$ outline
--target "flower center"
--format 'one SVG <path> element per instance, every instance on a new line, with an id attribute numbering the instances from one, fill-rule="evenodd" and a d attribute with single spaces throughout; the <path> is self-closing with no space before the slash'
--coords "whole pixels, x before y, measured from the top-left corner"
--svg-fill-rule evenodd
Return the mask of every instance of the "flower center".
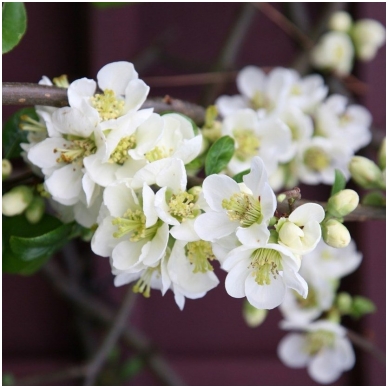
<path id="1" fill-rule="evenodd" d="M 304 163 L 311 169 L 317 171 L 321 171 L 325 169 L 329 166 L 330 162 L 330 160 L 327 155 L 325 151 L 322 148 L 318 147 L 311 147 L 305 151 L 304 156 Z"/>
<path id="2" fill-rule="evenodd" d="M 225 199 L 222 202 L 222 207 L 227 210 L 228 215 L 230 220 L 234 221 L 238 220 L 243 227 L 248 227 L 256 223 L 261 223 L 262 217 L 260 199 L 256 199 L 251 195 L 241 192 L 233 194 L 229 200 Z"/>
<path id="3" fill-rule="evenodd" d="M 64 145 L 64 148 L 55 148 L 54 153 L 60 152 L 60 155 L 56 161 L 59 163 L 61 162 L 70 163 L 79 161 L 86 157 L 95 153 L 97 149 L 94 139 L 94 133 L 88 138 L 83 138 L 75 136 L 69 135 L 63 137 L 72 143 L 68 145 Z"/>
<path id="4" fill-rule="evenodd" d="M 124 106 L 125 102 L 116 98 L 114 91 L 109 89 L 105 89 L 103 94 L 96 94 L 91 98 L 91 102 L 93 106 L 99 113 L 101 120 L 104 121 L 111 119 L 115 119 L 121 116 Z"/>
<path id="5" fill-rule="evenodd" d="M 143 273 L 140 278 L 137 282 L 133 287 L 133 292 L 143 294 L 144 297 L 148 298 L 150 297 L 151 283 L 154 272 L 156 271 L 159 273 L 155 276 L 160 276 L 161 271 L 160 270 L 160 265 L 157 265 L 159 266 L 153 268 L 151 267 L 147 268 Z"/>
<path id="6" fill-rule="evenodd" d="M 208 262 L 215 259 L 210 242 L 199 240 L 200 241 L 189 242 L 186 246 L 186 254 L 190 262 L 190 263 L 194 265 L 193 273 L 199 273 L 197 272 L 205 273 L 208 271 L 213 271 L 213 266 Z"/>
<path id="7" fill-rule="evenodd" d="M 269 109 L 269 102 L 264 93 L 257 91 L 252 98 L 250 102 L 253 109 L 257 110 L 262 109 Z"/>
<path id="8" fill-rule="evenodd" d="M 233 135 L 236 140 L 237 144 L 235 154 L 238 159 L 245 162 L 246 159 L 250 159 L 257 154 L 260 146 L 260 142 L 253 130 L 247 129 L 237 129 L 233 131 Z"/>
<path id="9" fill-rule="evenodd" d="M 136 144 L 136 139 L 134 135 L 131 136 L 127 137 L 126 137 L 120 140 L 120 141 L 115 149 L 110 156 L 109 162 L 114 163 L 116 163 L 122 165 L 129 159 L 128 150 L 131 149 L 135 148 Z"/>
<path id="10" fill-rule="evenodd" d="M 152 162 L 169 157 L 172 154 L 173 150 L 171 149 L 166 149 L 166 147 L 162 146 L 156 146 L 155 148 L 145 154 L 145 158 L 150 162 Z"/>
<path id="11" fill-rule="evenodd" d="M 251 260 L 251 266 L 254 270 L 253 275 L 257 284 L 262 285 L 269 285 L 271 282 L 271 274 L 275 279 L 279 272 L 279 271 L 283 269 L 282 265 L 282 261 L 281 254 L 277 251 L 273 249 L 265 248 L 259 248 L 252 253 Z"/>
<path id="12" fill-rule="evenodd" d="M 317 330 L 319 331 L 311 332 L 307 333 L 306 344 L 304 349 L 306 353 L 312 356 L 318 353 L 322 348 L 327 347 L 333 347 L 335 342 L 335 334 L 332 332 L 324 330 Z"/>
<path id="13" fill-rule="evenodd" d="M 170 210 L 170 214 L 181 222 L 188 218 L 193 218 L 196 216 L 194 206 L 195 208 L 195 199 L 194 195 L 189 193 L 187 191 L 177 194 L 172 194 L 168 204 Z"/>

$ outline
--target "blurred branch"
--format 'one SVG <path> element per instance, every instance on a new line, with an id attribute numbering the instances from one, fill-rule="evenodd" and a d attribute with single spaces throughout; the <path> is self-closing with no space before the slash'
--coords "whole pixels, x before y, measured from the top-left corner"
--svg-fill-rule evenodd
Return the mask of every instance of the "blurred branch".
<path id="1" fill-rule="evenodd" d="M 72 286 L 69 282 L 67 278 L 53 261 L 49 261 L 42 270 L 54 288 L 63 296 L 81 308 L 92 317 L 96 318 L 102 323 L 106 325 L 111 325 L 114 319 L 114 313 L 100 300 L 86 293 L 78 286 Z M 144 358 L 146 364 L 150 370 L 161 383 L 167 385 L 183 385 L 180 379 L 162 357 L 156 353 L 154 347 L 149 340 L 144 334 L 134 327 L 126 326 L 122 334 L 124 341 L 141 356 Z"/>
<path id="2" fill-rule="evenodd" d="M 349 329 L 347 329 L 347 335 L 353 344 L 357 346 L 366 352 L 367 352 L 373 356 L 379 361 L 384 364 L 386 363 L 386 357 L 385 353 L 378 348 L 371 342 L 364 337 L 353 331 Z"/>
<path id="3" fill-rule="evenodd" d="M 111 351 L 122 334 L 126 326 L 128 317 L 133 308 L 135 300 L 135 294 L 132 289 L 132 287 L 129 287 L 121 306 L 113 322 L 111 327 L 106 336 L 101 346 L 94 357 L 88 365 L 86 377 L 84 385 L 90 386 L 94 385 L 99 373 Z"/>

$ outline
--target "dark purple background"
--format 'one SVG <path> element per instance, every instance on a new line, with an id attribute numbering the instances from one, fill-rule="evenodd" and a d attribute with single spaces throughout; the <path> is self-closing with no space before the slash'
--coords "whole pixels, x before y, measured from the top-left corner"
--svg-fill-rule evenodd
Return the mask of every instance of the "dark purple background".
<path id="1" fill-rule="evenodd" d="M 27 34 L 18 48 L 3 57 L 3 81 L 36 82 L 44 75 L 52 77 L 65 73 L 73 80 L 85 76 L 94 79 L 98 70 L 107 63 L 119 60 L 126 60 L 134 62 L 141 78 L 149 76 L 184 74 L 211 71 L 227 34 L 242 3 L 147 3 L 102 10 L 85 3 L 26 3 L 29 21 Z M 180 312 L 175 304 L 171 292 L 163 298 L 155 291 L 149 300 L 138 298 L 133 320 L 153 341 L 187 385 L 314 385 L 305 370 L 293 370 L 283 366 L 276 356 L 276 346 L 285 333 L 278 329 L 279 312 L 271 311 L 265 323 L 258 329 L 247 328 L 241 317 L 242 300 L 229 298 L 222 284 L 204 298 L 196 301 L 187 300 L 184 311 Z M 31 277 L 3 276 L 3 372 L 12 372 L 19 376 L 52 370 L 75 363 L 79 354 L 79 340 L 75 333 L 71 307 L 55 293 L 42 275 L 38 274 Z M 352 234 L 364 256 L 361 269 L 343 281 L 350 290 L 372 298 L 378 307 L 378 312 L 352 325 L 385 351 L 386 284 L 385 255 L 385 222 L 370 222 L 352 226 Z M 233 69 L 238 70 L 249 64 L 260 66 L 289 66 L 298 48 L 291 39 L 261 13 L 256 12 L 252 25 L 242 46 Z M 385 131 L 385 45 L 373 62 L 357 65 L 357 76 L 368 85 L 368 93 L 359 100 L 372 112 L 375 126 Z M 357 352 L 357 368 L 346 374 L 335 384 L 350 385 L 385 385 L 385 367 L 363 352 Z M 119 302 L 124 290 L 113 288 L 108 259 L 95 257 L 93 277 L 108 301 Z M 372 17 L 385 24 L 385 3 L 349 3 L 350 9 L 357 18 Z M 199 101 L 204 87 L 155 88 L 151 86 L 151 96 L 160 96 L 166 93 L 178 98 Z M 147 385 L 156 383 L 148 372 L 144 371 L 136 379 L 136 384 Z M 309 12 L 313 15 L 321 13 L 322 3 L 306 3 Z M 15 107 L 5 107 L 3 112 L 5 119 Z M 230 83 L 228 93 L 236 91 L 234 84 Z M 221 282 L 225 275 L 218 270 Z M 152 44 L 155 50 L 146 50 Z"/>

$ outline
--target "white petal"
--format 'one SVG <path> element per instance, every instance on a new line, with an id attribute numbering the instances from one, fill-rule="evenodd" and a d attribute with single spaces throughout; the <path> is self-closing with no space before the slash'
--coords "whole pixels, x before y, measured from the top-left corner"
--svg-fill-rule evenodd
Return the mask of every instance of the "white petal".
<path id="1" fill-rule="evenodd" d="M 141 108 L 146 99 L 150 89 L 142 80 L 132 80 L 128 85 L 125 90 L 125 101 L 124 112 L 132 112 L 137 110 Z"/>
<path id="2" fill-rule="evenodd" d="M 196 232 L 194 228 L 195 219 L 188 219 L 180 224 L 172 227 L 170 230 L 170 234 L 177 240 L 183 240 L 181 241 L 191 242 L 200 240 L 200 238 Z"/>
<path id="3" fill-rule="evenodd" d="M 101 186 L 106 187 L 110 184 L 116 182 L 116 172 L 120 166 L 114 163 L 102 163 L 101 152 L 94 154 L 84 158 L 84 165 L 86 170 L 94 182 Z"/>
<path id="4" fill-rule="evenodd" d="M 83 78 L 70 83 L 67 93 L 68 95 L 69 105 L 76 108 L 81 109 L 82 105 L 82 101 L 86 98 L 87 99 L 94 95 L 96 88 L 96 83 L 94 80 Z"/>
<path id="5" fill-rule="evenodd" d="M 89 174 L 86 173 L 83 177 L 82 180 L 82 185 L 84 192 L 86 196 L 87 205 L 90 206 L 92 203 L 95 196 L 95 194 L 98 188 L 94 181 L 90 178 Z"/>
<path id="6" fill-rule="evenodd" d="M 266 225 L 258 224 L 254 224 L 247 228 L 239 227 L 236 232 L 236 235 L 241 243 L 246 246 L 251 247 L 255 247 L 264 246 L 268 241 L 270 233 Z"/>
<path id="7" fill-rule="evenodd" d="M 132 242 L 127 240 L 121 242 L 113 249 L 112 256 L 112 266 L 118 270 L 122 270 L 129 271 L 133 273 L 138 271 L 144 268 L 144 266 L 139 260 L 144 243 L 140 241 L 138 242 Z"/>
<path id="8" fill-rule="evenodd" d="M 235 298 L 241 298 L 246 296 L 245 287 L 245 283 L 247 278 L 251 277 L 251 270 L 249 267 L 250 261 L 246 259 L 243 259 L 236 263 L 233 267 L 228 274 L 225 280 L 225 286 L 227 293 L 231 296 Z"/>
<path id="9" fill-rule="evenodd" d="M 104 202 L 109 210 L 110 214 L 114 217 L 122 217 L 128 209 L 136 210 L 139 206 L 138 201 L 134 192 L 130 187 L 129 189 L 125 183 L 122 183 L 109 186 L 104 190 Z"/>
<path id="10" fill-rule="evenodd" d="M 209 212 L 199 216 L 196 220 L 194 226 L 197 233 L 200 238 L 206 241 L 214 241 L 217 239 L 227 236 L 235 231 L 239 224 L 238 222 L 231 222 L 227 214 L 223 213 L 215 212 Z"/>
<path id="11" fill-rule="evenodd" d="M 55 197 L 57 201 L 66 205 L 75 204 L 79 199 L 80 194 L 82 189 L 82 178 L 83 174 L 80 167 L 73 164 L 68 164 L 53 172 L 51 176 L 44 182 L 49 192 Z"/>
<path id="12" fill-rule="evenodd" d="M 231 250 L 227 255 L 222 265 L 222 269 L 229 272 L 234 266 L 242 260 L 248 261 L 247 262 L 247 268 L 250 264 L 250 258 L 254 250 L 254 249 L 243 246 L 239 246 Z M 225 239 L 221 239 L 224 240 L 227 238 L 223 238 Z"/>
<path id="13" fill-rule="evenodd" d="M 113 237 L 113 233 L 117 231 L 117 227 L 112 224 L 113 217 L 106 217 L 98 227 L 93 236 L 91 243 L 91 247 L 93 252 L 98 255 L 105 257 L 107 257 L 111 255 L 114 247 L 121 241 L 123 241 L 123 238 L 119 239 Z"/>
<path id="14" fill-rule="evenodd" d="M 259 285 L 255 280 L 254 276 L 248 276 L 245 282 L 245 293 L 250 304 L 255 307 L 259 309 L 272 309 L 278 306 L 283 302 L 285 293 L 285 286 L 282 277 L 278 275 L 275 278 L 270 275 L 270 285 Z"/>
<path id="15" fill-rule="evenodd" d="M 268 183 L 268 178 L 266 170 L 262 159 L 258 157 L 254 157 L 251 162 L 251 170 L 249 174 L 243 176 L 243 180 L 246 185 L 252 192 L 253 196 L 257 198 L 264 187 L 264 183 Z"/>
<path id="16" fill-rule="evenodd" d="M 203 193 L 206 201 L 212 209 L 218 211 L 225 212 L 222 206 L 222 201 L 225 199 L 230 199 L 234 193 L 240 193 L 240 187 L 234 180 L 227 176 L 223 175 L 218 175 L 214 174 L 209 176 L 204 180 L 203 185 Z"/>
<path id="17" fill-rule="evenodd" d="M 202 147 L 202 135 L 198 135 L 192 139 L 184 139 L 172 156 L 182 160 L 185 165 L 189 163 L 198 156 L 201 151 Z"/>
<path id="18" fill-rule="evenodd" d="M 101 68 L 97 75 L 97 78 L 99 86 L 102 90 L 108 89 L 112 90 L 117 94 L 124 95 L 126 87 L 130 81 L 138 78 L 138 75 L 134 68 L 133 64 L 128 62 L 122 61 L 110 63 Z"/>
<path id="19" fill-rule="evenodd" d="M 264 222 L 266 222 L 267 223 L 269 219 L 273 216 L 276 209 L 277 204 L 275 195 L 272 189 L 268 183 L 265 183 L 262 191 L 260 196 L 261 210 Z"/>
<path id="20" fill-rule="evenodd" d="M 306 366 L 308 362 L 310 357 L 304 350 L 306 343 L 305 336 L 301 334 L 289 334 L 280 341 L 277 351 L 279 357 L 283 363 L 287 366 L 291 368 L 301 368 Z"/>
<path id="21" fill-rule="evenodd" d="M 143 195 L 143 210 L 146 217 L 146 228 L 150 227 L 156 223 L 158 218 L 158 215 L 155 208 L 155 195 L 153 191 L 150 187 L 145 184 L 144 184 L 142 193 Z"/>
<path id="22" fill-rule="evenodd" d="M 309 221 L 315 221 L 319 223 L 324 219 L 325 213 L 323 207 L 320 205 L 312 203 L 308 203 L 300 206 L 295 209 L 289 216 L 289 220 L 299 226 L 303 226 Z"/>
<path id="23" fill-rule="evenodd" d="M 283 279 L 286 286 L 293 289 L 299 293 L 303 298 L 306 298 L 308 293 L 308 286 L 306 281 L 297 273 L 292 270 L 289 269 L 287 265 L 284 265 L 283 274 Z"/>
<path id="24" fill-rule="evenodd" d="M 247 66 L 239 72 L 236 81 L 238 89 L 242 94 L 250 98 L 254 97 L 255 93 L 259 92 L 263 92 L 265 83 L 266 77 L 265 73 L 259 68 L 254 66 Z"/>
<path id="25" fill-rule="evenodd" d="M 156 264 L 158 260 L 160 260 L 164 255 L 166 251 L 169 235 L 169 229 L 167 224 L 163 223 L 159 228 L 154 238 L 143 247 L 141 255 L 141 259 L 146 266 L 152 266 Z"/>
<path id="26" fill-rule="evenodd" d="M 241 109 L 248 108 L 249 104 L 247 100 L 242 96 L 238 95 L 232 96 L 228 96 L 222 95 L 224 96 L 220 96 L 216 101 L 216 104 L 218 109 L 221 116 L 225 117 L 236 112 L 237 111 Z"/>
<path id="27" fill-rule="evenodd" d="M 126 273 L 124 272 L 117 275 L 114 280 L 114 285 L 117 287 L 119 287 L 123 285 L 128 284 L 138 279 L 140 274 L 141 273 Z"/>
<path id="28" fill-rule="evenodd" d="M 322 349 L 311 361 L 308 366 L 308 372 L 311 378 L 317 382 L 321 384 L 329 384 L 337 380 L 342 374 L 342 370 L 337 363 L 338 360 L 336 356 L 334 351 L 330 349 Z"/>
<path id="29" fill-rule="evenodd" d="M 135 175 L 139 170 L 147 165 L 147 161 L 145 160 L 134 160 L 130 158 L 121 166 L 116 170 L 116 174 L 115 175 L 117 180 L 123 180 L 133 178 Z"/>
<path id="30" fill-rule="evenodd" d="M 336 352 L 338 353 L 338 357 L 343 370 L 347 370 L 352 369 L 355 363 L 355 354 L 352 346 L 350 342 L 347 338 L 337 338 L 335 348 L 336 346 Z"/>

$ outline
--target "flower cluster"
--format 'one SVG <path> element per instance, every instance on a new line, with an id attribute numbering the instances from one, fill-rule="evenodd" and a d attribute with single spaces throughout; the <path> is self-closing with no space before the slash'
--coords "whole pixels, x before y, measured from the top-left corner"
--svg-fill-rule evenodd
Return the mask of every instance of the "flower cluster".
<path id="1" fill-rule="evenodd" d="M 339 95 L 327 96 L 328 90 L 322 77 L 318 75 L 301 76 L 291 69 L 275 68 L 267 74 L 257 67 L 250 66 L 243 69 L 237 76 L 237 85 L 240 95 L 219 97 L 216 102 L 219 111 L 223 118 L 220 134 L 232 136 L 236 143 L 236 151 L 228 166 L 228 172 L 233 175 L 248 169 L 251 158 L 257 155 L 262 158 L 268 171 L 270 184 L 275 191 L 283 187 L 292 188 L 300 182 L 313 185 L 321 183 L 332 184 L 334 180 L 334 169 L 340 170 L 348 180 L 349 176 L 348 164 L 355 152 L 369 143 L 371 139 L 370 127 L 372 119 L 370 113 L 362 106 L 353 104 L 349 105 L 346 97 Z"/>

